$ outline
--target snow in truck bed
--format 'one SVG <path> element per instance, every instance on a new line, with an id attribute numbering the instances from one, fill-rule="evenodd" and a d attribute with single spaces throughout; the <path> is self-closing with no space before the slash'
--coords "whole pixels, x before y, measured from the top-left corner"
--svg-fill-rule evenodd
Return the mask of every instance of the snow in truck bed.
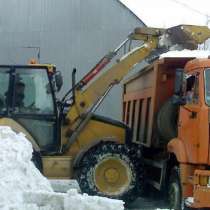
<path id="1" fill-rule="evenodd" d="M 160 58 L 169 57 L 186 57 L 201 58 L 208 58 L 209 55 L 210 57 L 210 51 L 206 50 L 207 51 L 203 50 L 189 50 L 185 49 L 181 51 L 170 51 L 166 53 L 164 53 L 160 55 Z"/>

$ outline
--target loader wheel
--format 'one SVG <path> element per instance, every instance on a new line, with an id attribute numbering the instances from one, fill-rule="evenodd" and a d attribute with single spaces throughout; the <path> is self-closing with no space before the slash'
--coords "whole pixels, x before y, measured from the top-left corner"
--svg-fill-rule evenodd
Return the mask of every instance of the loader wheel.
<path id="1" fill-rule="evenodd" d="M 89 150 L 85 156 L 82 161 L 82 167 L 78 174 L 78 180 L 80 187 L 82 191 L 91 195 L 96 195 L 119 199 L 123 200 L 128 203 L 134 200 L 138 195 L 139 190 L 142 186 L 142 176 L 137 176 L 137 166 L 129 157 L 129 149 L 125 145 L 121 145 L 112 143 L 103 143 Z M 137 182 L 137 178 L 140 180 Z"/>

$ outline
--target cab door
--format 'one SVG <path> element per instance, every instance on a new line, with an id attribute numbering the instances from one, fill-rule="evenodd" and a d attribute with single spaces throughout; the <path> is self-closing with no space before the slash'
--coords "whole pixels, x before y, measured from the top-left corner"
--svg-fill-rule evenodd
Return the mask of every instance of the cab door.
<path id="1" fill-rule="evenodd" d="M 47 72 L 47 69 L 39 67 L 31 67 L 17 66 L 13 68 L 12 86 L 13 88 L 11 107 L 11 117 L 19 123 L 27 130 L 28 130 L 33 137 L 36 141 L 42 151 L 47 152 L 54 152 L 58 150 L 59 144 L 59 130 L 57 116 L 57 112 L 55 104 L 55 98 L 54 94 L 52 90 L 52 85 L 49 81 L 49 76 Z"/>
<path id="2" fill-rule="evenodd" d="M 178 133 L 179 139 L 180 139 L 184 142 L 185 148 L 187 154 L 188 160 L 191 163 L 198 163 L 199 161 L 199 151 L 200 143 L 199 145 L 200 139 L 200 129 L 202 113 L 201 110 L 201 105 L 202 107 L 200 100 L 201 96 L 200 92 L 199 85 L 201 82 L 201 78 L 199 73 L 198 72 L 194 72 L 193 74 L 187 76 L 185 92 L 186 104 L 180 107 L 180 110 L 178 126 Z"/>

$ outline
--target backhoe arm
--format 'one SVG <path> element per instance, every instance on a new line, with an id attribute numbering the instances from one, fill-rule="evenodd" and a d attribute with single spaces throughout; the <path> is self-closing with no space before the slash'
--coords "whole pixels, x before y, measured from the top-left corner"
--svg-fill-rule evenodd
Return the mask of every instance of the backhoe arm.
<path id="1" fill-rule="evenodd" d="M 199 44 L 203 43 L 206 39 L 210 37 L 210 31 L 207 27 L 203 26 L 180 25 L 180 26 L 173 27 L 168 29 L 161 29 L 144 27 L 135 29 L 133 33 L 129 35 L 128 40 L 138 40 L 143 42 L 140 47 L 135 48 L 131 50 L 126 54 L 115 64 L 93 81 L 92 80 L 100 71 L 109 61 L 109 60 L 102 64 L 100 63 L 96 65 L 102 68 L 92 69 L 89 74 L 85 75 L 85 84 L 81 80 L 75 91 L 75 101 L 67 114 L 67 118 L 70 123 L 70 127 L 74 129 L 78 127 L 78 123 L 74 124 L 80 119 L 83 120 L 85 114 L 92 110 L 97 103 L 101 100 L 109 89 L 115 84 L 120 82 L 123 78 L 133 67 L 133 66 L 142 61 L 149 56 L 155 51 L 157 55 L 158 54 L 168 51 L 172 49 L 182 49 L 186 48 L 191 49 L 196 49 Z"/>
<path id="2" fill-rule="evenodd" d="M 75 94 L 75 104 L 71 108 L 67 116 L 71 122 L 75 121 L 81 114 L 85 113 L 99 100 L 105 94 L 106 90 L 122 80 L 128 73 L 133 67 L 135 65 L 146 58 L 150 54 L 153 49 L 157 48 L 158 42 L 158 36 L 152 36 L 148 37 L 142 35 L 140 41 L 143 37 L 146 41 L 139 47 L 134 48 L 134 49 L 126 54 L 116 63 L 111 67 L 104 73 L 88 85 L 88 87 L 83 89 L 77 88 Z M 136 38 L 132 34 L 132 39 Z"/>
<path id="3" fill-rule="evenodd" d="M 105 90 L 111 85 L 113 85 L 120 82 L 128 73 L 134 66 L 135 65 L 141 61 L 151 53 L 151 51 L 157 47 L 158 41 L 156 37 L 153 37 L 144 43 L 142 46 L 135 49 L 127 54 L 122 58 L 121 58 L 119 62 L 114 65 L 106 72 L 100 77 L 96 80 L 85 90 L 81 93 L 86 102 L 88 107 L 91 106 L 92 102 L 96 100 L 99 96 L 103 95 Z"/>

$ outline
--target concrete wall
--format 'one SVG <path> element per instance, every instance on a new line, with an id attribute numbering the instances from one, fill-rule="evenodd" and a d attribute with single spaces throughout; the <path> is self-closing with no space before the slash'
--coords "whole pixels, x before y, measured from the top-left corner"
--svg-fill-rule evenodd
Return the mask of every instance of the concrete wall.
<path id="1" fill-rule="evenodd" d="M 114 48 L 136 27 L 142 25 L 141 21 L 120 3 L 116 0 L 8 0 L 10 1 L 0 0 L 0 64 L 20 64 L 27 63 L 28 59 L 32 57 L 37 57 L 40 48 L 40 63 L 52 63 L 56 64 L 58 69 L 62 71 L 65 79 L 63 88 L 60 94 L 61 96 L 70 88 L 71 82 L 71 73 L 73 66 L 78 69 L 77 79 L 81 78 L 100 58 L 110 50 Z M 99 110 L 101 114 L 110 116 L 121 119 L 121 89 L 117 86 L 109 95 Z"/>

